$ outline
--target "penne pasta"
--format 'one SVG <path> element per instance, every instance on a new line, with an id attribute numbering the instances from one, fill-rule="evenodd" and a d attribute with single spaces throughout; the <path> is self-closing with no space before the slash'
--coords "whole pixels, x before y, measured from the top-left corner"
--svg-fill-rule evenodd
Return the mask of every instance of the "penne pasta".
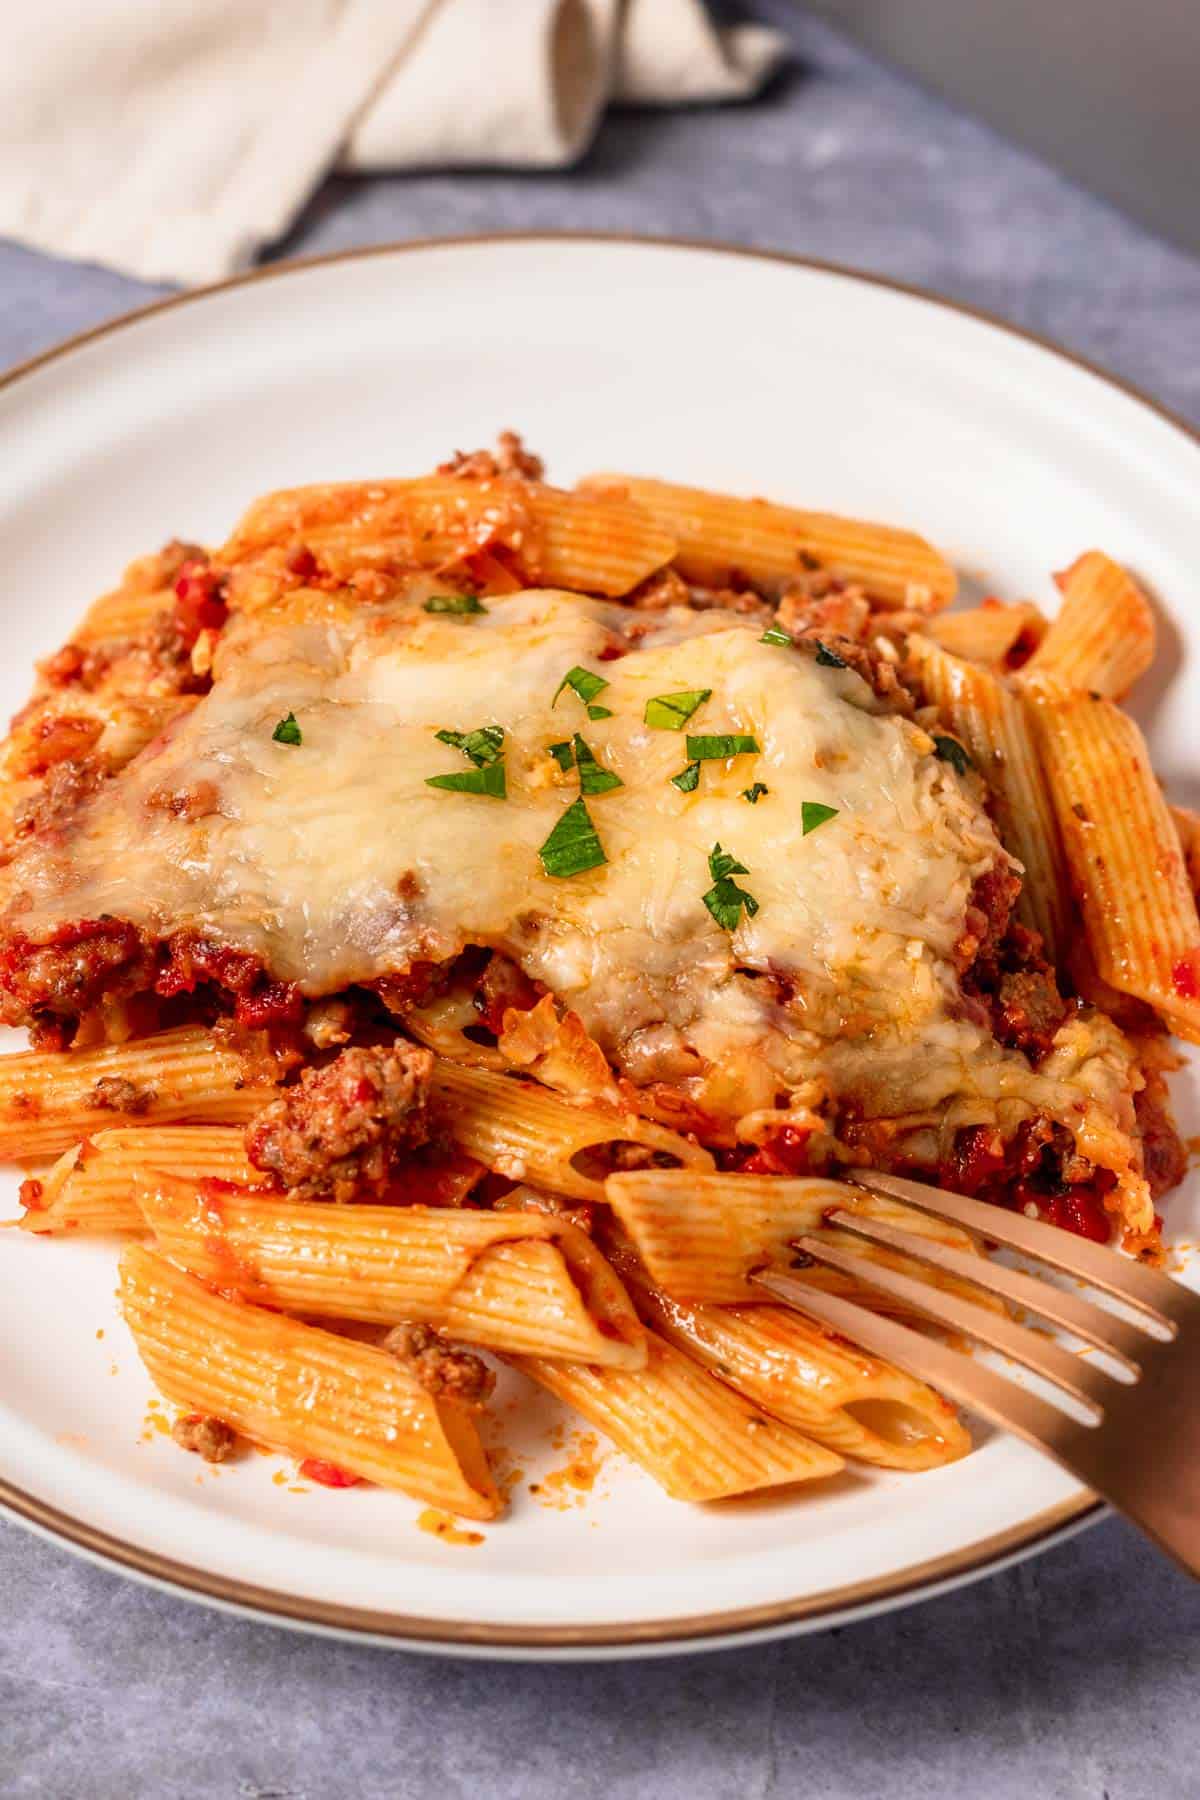
<path id="1" fill-rule="evenodd" d="M 667 1342 L 650 1333 L 646 1366 L 636 1371 L 591 1368 L 536 1359 L 515 1359 L 518 1368 L 575 1408 L 648 1472 L 673 1499 L 701 1502 L 827 1477 L 842 1469 L 842 1459 L 834 1451 L 814 1443 L 790 1427 L 770 1419 Z"/>
<path id="2" fill-rule="evenodd" d="M 753 1271 L 774 1260 L 794 1263 L 793 1240 L 816 1232 L 866 1258 L 907 1272 L 935 1286 L 949 1286 L 984 1304 L 985 1300 L 974 1287 L 825 1224 L 826 1215 L 835 1209 L 887 1220 L 918 1236 L 968 1252 L 977 1250 L 973 1239 L 953 1225 L 838 1181 L 814 1178 L 695 1173 L 691 1171 L 651 1169 L 612 1175 L 606 1183 L 606 1197 L 655 1284 L 672 1299 L 723 1304 L 761 1300 L 761 1291 L 749 1280 Z M 835 1271 L 816 1267 L 798 1269 L 800 1276 L 830 1291 L 848 1293 L 881 1311 L 889 1305 Z"/>
<path id="3" fill-rule="evenodd" d="M 1150 763 L 1149 751 L 1136 723 L 1099 695 L 1076 694 L 1040 701 L 1035 714 L 1047 774 L 1092 956 L 1101 979 L 1120 992 L 1144 1000 L 1160 1012 L 1177 1035 L 1200 1042 L 1200 921 L 1176 827 Z"/>
<path id="4" fill-rule="evenodd" d="M 139 1245 L 130 1245 L 120 1259 L 121 1308 L 149 1375 L 165 1397 L 179 1405 L 220 1419 L 256 1442 L 293 1456 L 318 1458 L 354 1475 L 466 1517 L 488 1520 L 503 1510 L 473 1418 L 463 1406 L 433 1397 L 402 1362 L 381 1350 L 215 1294 L 192 1277 Z"/>
<path id="5" fill-rule="evenodd" d="M 1048 960 L 1057 962 L 1068 942 L 1071 905 L 1067 867 L 1054 810 L 1041 767 L 1026 703 L 991 673 L 952 656 L 929 639 L 915 634 L 908 642 L 908 658 L 928 698 L 966 748 L 994 798 L 996 822 L 1004 843 L 1023 865 L 1025 874 L 1017 906 L 1018 918 L 1041 935 Z"/>
<path id="6" fill-rule="evenodd" d="M 301 544 L 339 576 L 358 566 L 405 565 L 431 569 L 492 545 L 515 558 L 529 585 L 565 588 L 611 596 L 621 596 L 671 560 L 675 550 L 674 536 L 640 508 L 623 499 L 561 490 L 530 480 L 462 478 L 436 475 L 413 480 L 323 485 L 283 491 L 266 496 L 249 510 L 218 558 L 235 569 L 274 547 Z"/>
<path id="7" fill-rule="evenodd" d="M 1011 658 L 1035 648 L 1045 635 L 1048 623 L 1041 611 L 1031 602 L 1002 603 L 992 599 L 973 609 L 944 612 L 930 619 L 925 627 L 930 637 L 951 654 L 993 670 L 1005 670 L 1012 666 Z"/>
<path id="8" fill-rule="evenodd" d="M 122 586 L 100 597 L 91 605 L 73 634 L 72 641 L 86 647 L 137 637 L 151 625 L 158 614 L 174 604 L 174 594 L 171 587 L 139 589 Z"/>
<path id="9" fill-rule="evenodd" d="M 229 1127 L 161 1126 L 118 1128 L 100 1131 L 66 1151 L 39 1184 L 35 1205 L 28 1208 L 20 1223 L 23 1229 L 40 1234 L 71 1232 L 87 1234 L 140 1232 L 146 1228 L 143 1213 L 134 1195 L 134 1180 L 148 1169 L 174 1175 L 194 1183 L 208 1179 L 249 1186 L 268 1179 L 247 1160 L 242 1129 Z"/>
<path id="10" fill-rule="evenodd" d="M 582 489 L 591 494 L 607 492 L 627 498 L 643 509 L 677 540 L 675 565 L 685 578 L 707 586 L 725 586 L 740 576 L 771 591 L 788 580 L 818 570 L 861 586 L 881 605 L 936 612 L 951 602 L 957 586 L 953 568 L 923 538 L 906 530 L 782 506 L 762 499 L 742 499 L 676 484 L 618 474 L 589 476 Z"/>
<path id="11" fill-rule="evenodd" d="M 191 561 L 207 562 L 207 554 L 201 546 L 174 540 L 157 552 L 136 559 L 127 566 L 117 587 L 104 594 L 91 605 L 72 635 L 72 643 L 88 648 L 101 645 L 111 647 L 141 635 L 160 612 L 173 610 L 176 598 L 175 584 L 180 571 Z"/>
<path id="12" fill-rule="evenodd" d="M 408 1321 L 429 1324 L 455 1339 L 493 1349 L 635 1368 L 644 1361 L 644 1334 L 618 1276 L 586 1235 L 571 1223 L 542 1212 L 503 1211 L 293 1202 L 274 1196 L 219 1192 L 165 1175 L 150 1174 L 133 1184 L 137 1203 L 164 1254 L 207 1282 L 284 1312 L 385 1324 Z"/>
<path id="13" fill-rule="evenodd" d="M 1200 893 L 1200 815 L 1193 810 L 1172 805 L 1169 810 L 1178 833 L 1189 882 L 1194 894 Z"/>
<path id="14" fill-rule="evenodd" d="M 1020 672 L 1021 683 L 1050 693 L 1086 690 L 1120 700 L 1151 664 L 1155 653 L 1156 627 L 1150 603 L 1126 570 L 1099 551 L 1089 551 L 1054 578 L 1063 596 L 1061 608 L 1037 650 Z"/>
<path id="15" fill-rule="evenodd" d="M 512 1077 L 438 1060 L 433 1077 L 433 1093 L 442 1100 L 445 1125 L 462 1148 L 489 1167 L 516 1180 L 579 1199 L 601 1201 L 606 1197 L 603 1179 L 577 1168 L 575 1159 L 610 1145 L 636 1144 L 654 1152 L 675 1157 L 681 1165 L 706 1171 L 714 1167 L 711 1154 L 693 1141 L 635 1113 L 581 1105 L 551 1096 L 546 1090 Z"/>
<path id="16" fill-rule="evenodd" d="M 672 1300 L 654 1286 L 633 1257 L 617 1258 L 617 1267 L 645 1321 L 660 1335 L 769 1414 L 841 1454 L 879 1466 L 915 1471 L 955 1461 L 970 1450 L 970 1438 L 953 1407 L 929 1387 L 790 1309 L 770 1304 L 725 1307 L 694 1305 Z"/>
<path id="17" fill-rule="evenodd" d="M 23 1052 L 0 1058 L 0 1158 L 55 1156 L 91 1133 L 122 1122 L 192 1121 L 231 1124 L 247 1122 L 271 1099 L 271 1083 L 260 1068 L 215 1040 L 209 1029 L 186 1027 L 143 1038 L 81 1051 Z"/>

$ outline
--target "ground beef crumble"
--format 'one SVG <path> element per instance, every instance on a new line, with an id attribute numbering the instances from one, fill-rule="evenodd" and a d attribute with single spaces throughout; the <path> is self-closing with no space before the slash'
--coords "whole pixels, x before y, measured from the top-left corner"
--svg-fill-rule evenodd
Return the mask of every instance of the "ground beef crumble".
<path id="1" fill-rule="evenodd" d="M 86 691 L 92 691 L 102 683 L 114 657 L 110 647 L 69 642 L 36 665 L 38 673 L 51 687 L 77 686 Z"/>
<path id="2" fill-rule="evenodd" d="M 495 1376 L 479 1356 L 444 1342 L 430 1326 L 416 1323 L 403 1323 L 393 1328 L 381 1342 L 385 1350 L 407 1364 L 423 1387 L 435 1397 L 475 1408 L 483 1407 L 495 1387 Z"/>
<path id="3" fill-rule="evenodd" d="M 247 1129 L 247 1153 L 253 1165 L 276 1178 L 296 1198 L 364 1199 L 384 1194 L 401 1153 L 426 1142 L 430 1134 L 426 1102 L 433 1062 L 431 1051 L 399 1041 L 388 1048 L 347 1048 L 324 1067 L 304 1070 L 295 1084 L 263 1111 Z"/>
<path id="4" fill-rule="evenodd" d="M 668 568 L 657 571 L 645 579 L 625 597 L 625 604 L 642 611 L 662 611 L 674 606 L 687 606 L 691 604 L 692 594 L 688 585 L 676 571 Z"/>
<path id="5" fill-rule="evenodd" d="M 207 1462 L 216 1464 L 228 1460 L 237 1448 L 237 1435 L 231 1427 L 216 1417 L 193 1413 L 181 1417 L 172 1424 L 171 1437 L 180 1447 L 199 1455 Z"/>
<path id="6" fill-rule="evenodd" d="M 1142 1062 L 1146 1085 L 1134 1098 L 1136 1120 L 1141 1136 L 1144 1171 L 1153 1199 L 1157 1199 L 1183 1181 L 1187 1171 L 1187 1152 L 1180 1138 L 1171 1113 L 1167 1085 L 1162 1073 Z"/>
<path id="7" fill-rule="evenodd" d="M 496 451 L 478 450 L 468 453 L 457 450 L 450 459 L 438 466 L 437 474 L 472 479 L 492 479 L 511 477 L 539 481 L 544 477 L 544 460 L 525 449 L 521 436 L 509 429 L 498 434 Z"/>
<path id="8" fill-rule="evenodd" d="M 999 957 L 1000 947 L 1010 929 L 1010 918 L 1020 892 L 1020 877 L 1005 864 L 997 863 L 975 882 L 965 913 L 963 930 L 955 947 L 957 962 L 961 970 L 970 970 L 977 987 L 990 987 L 999 978 L 1000 968 Z M 1022 940 L 1017 953 L 1027 947 L 1031 955 L 1035 946 Z M 1036 934 L 1026 933 L 1026 938 L 1033 941 Z"/>
<path id="9" fill-rule="evenodd" d="M 135 926 L 109 917 L 79 921 L 57 928 L 44 944 L 34 944 L 20 932 L 12 932 L 0 946 L 0 1022 L 17 1025 L 53 1019 L 74 1022 L 103 992 L 131 993 L 151 985 L 152 961 Z"/>
<path id="10" fill-rule="evenodd" d="M 85 802 L 97 792 L 108 772 L 106 764 L 102 760 L 93 757 L 84 759 L 66 759 L 52 767 L 39 788 L 23 799 L 15 809 L 13 822 L 15 839 L 37 837 L 45 841 L 60 841 Z"/>
<path id="11" fill-rule="evenodd" d="M 534 1007 L 543 989 L 533 982 L 510 958 L 497 951 L 489 960 L 473 996 L 473 1003 L 484 1027 L 499 1037 L 503 1027 L 504 1014 L 510 1009 L 525 1011 Z"/>
<path id="12" fill-rule="evenodd" d="M 155 1091 L 151 1088 L 140 1085 L 125 1077 L 103 1077 L 97 1080 L 88 1098 L 91 1106 L 132 1116 L 144 1115 L 153 1104 L 156 1097 Z"/>
<path id="13" fill-rule="evenodd" d="M 960 949 L 971 953 L 961 982 L 968 1009 L 1006 1047 L 1022 1051 L 1035 1067 L 1049 1053 L 1056 1033 L 1072 1011 L 1073 1003 L 1061 995 L 1054 971 L 1044 956 L 1039 935 L 1008 916 L 1019 891 L 1018 879 L 1005 870 L 993 870 L 976 884 Z"/>

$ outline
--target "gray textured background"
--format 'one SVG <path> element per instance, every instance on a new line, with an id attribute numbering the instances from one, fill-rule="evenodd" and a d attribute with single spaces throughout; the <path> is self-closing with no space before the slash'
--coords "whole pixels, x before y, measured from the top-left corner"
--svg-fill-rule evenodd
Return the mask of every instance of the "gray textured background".
<path id="1" fill-rule="evenodd" d="M 1200 1593 L 1114 1521 L 1007 1575 L 898 1615 L 784 1645 L 637 1666 L 551 1667 L 448 1663 L 318 1641 L 211 1613 L 96 1570 L 0 1520 L 0 1795 L 79 1800 L 308 1800 L 543 1799 L 754 1800 L 882 1795 L 901 1800 L 1168 1800 L 1200 1793 Z M 1044 167 L 861 56 L 780 0 L 758 0 L 795 37 L 796 65 L 757 109 L 612 118 L 583 168 L 568 178 L 482 175 L 330 182 L 279 253 L 300 254 L 411 236 L 532 227 L 589 228 L 721 238 L 831 258 L 928 286 L 1060 339 L 1200 424 L 1200 263 L 1158 242 Z M 146 299 L 155 289 L 0 244 L 0 366 Z"/>

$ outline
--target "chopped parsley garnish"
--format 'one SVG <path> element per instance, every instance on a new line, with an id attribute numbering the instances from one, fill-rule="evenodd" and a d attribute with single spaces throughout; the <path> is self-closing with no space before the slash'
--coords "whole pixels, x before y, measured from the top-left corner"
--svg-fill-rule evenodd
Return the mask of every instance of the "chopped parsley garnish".
<path id="1" fill-rule="evenodd" d="M 720 880 L 735 874 L 748 874 L 749 870 L 728 852 L 723 850 L 718 841 L 710 853 L 708 859 L 710 873 L 714 880 Z"/>
<path id="2" fill-rule="evenodd" d="M 764 631 L 759 641 L 766 644 L 782 646 L 791 646 L 793 642 L 792 636 L 777 624 L 773 624 Z"/>
<path id="3" fill-rule="evenodd" d="M 824 804 L 810 801 L 803 801 L 801 807 L 802 836 L 806 836 L 837 815 L 839 810 Z"/>
<path id="4" fill-rule="evenodd" d="M 427 598 L 423 604 L 423 610 L 431 614 L 472 615 L 486 614 L 487 610 L 475 595 L 449 594 L 437 594 Z"/>
<path id="5" fill-rule="evenodd" d="M 747 734 L 695 735 L 689 734 L 686 741 L 688 759 L 696 761 L 721 760 L 745 754 L 760 754 L 760 747 L 755 737 Z"/>
<path id="6" fill-rule="evenodd" d="M 657 696 L 647 701 L 644 714 L 644 724 L 656 729 L 682 730 L 700 706 L 711 697 L 712 689 L 679 692 Z"/>
<path id="7" fill-rule="evenodd" d="M 748 917 L 753 917 L 759 909 L 759 903 L 750 893 L 738 886 L 732 876 L 750 873 L 733 855 L 723 849 L 718 841 L 708 856 L 709 870 L 715 884 L 703 897 L 703 903 L 720 927 L 730 933 L 737 928 L 743 907 Z"/>
<path id="8" fill-rule="evenodd" d="M 569 772 L 574 766 L 574 754 L 570 740 L 565 740 L 560 742 L 552 744 L 548 747 L 549 752 L 563 772 Z"/>
<path id="9" fill-rule="evenodd" d="M 573 741 L 575 763 L 579 774 L 581 793 L 585 795 L 599 795 L 625 785 L 620 777 L 600 764 L 589 747 L 579 734 L 575 734 Z"/>
<path id="10" fill-rule="evenodd" d="M 302 733 L 293 711 L 286 716 L 277 723 L 272 734 L 273 742 L 294 746 L 302 745 Z"/>
<path id="11" fill-rule="evenodd" d="M 693 792 L 698 786 L 701 762 L 711 760 L 721 760 L 744 754 L 760 754 L 760 746 L 753 736 L 745 734 L 695 735 L 688 734 L 686 742 L 687 753 L 690 760 L 683 770 L 670 780 L 681 792 Z"/>
<path id="12" fill-rule="evenodd" d="M 607 859 L 582 796 L 566 808 L 538 852 L 546 875 L 561 878 L 570 877 L 606 863 Z"/>
<path id="13" fill-rule="evenodd" d="M 817 644 L 816 662 L 820 665 L 830 667 L 846 669 L 850 666 L 845 660 L 819 640 L 815 640 Z"/>
<path id="14" fill-rule="evenodd" d="M 933 738 L 935 755 L 941 760 L 948 762 L 961 777 L 972 765 L 972 759 L 961 743 L 953 737 L 935 734 Z"/>
<path id="15" fill-rule="evenodd" d="M 565 688 L 570 688 L 587 708 L 589 718 L 595 720 L 612 717 L 611 710 L 604 707 L 591 705 L 597 695 L 609 684 L 607 679 L 576 664 L 565 674 L 554 695 L 552 706 L 556 705 Z"/>
<path id="16" fill-rule="evenodd" d="M 464 733 L 446 729 L 435 732 L 437 740 L 461 751 L 474 766 L 472 770 L 426 778 L 426 785 L 439 789 L 503 799 L 507 797 L 506 772 L 503 757 L 504 729 L 497 726 L 487 726 Z"/>
<path id="17" fill-rule="evenodd" d="M 768 794 L 770 790 L 767 785 L 761 782 L 756 782 L 741 792 L 741 797 L 754 806 L 760 798 Z"/>
<path id="18" fill-rule="evenodd" d="M 464 771 L 427 778 L 425 784 L 437 789 L 504 799 L 507 795 L 505 766 L 502 759 L 492 763 Z"/>
<path id="19" fill-rule="evenodd" d="M 504 729 L 497 726 L 486 726 L 466 733 L 462 733 L 446 729 L 437 731 L 435 735 L 439 741 L 459 750 L 477 767 L 489 766 L 499 761 L 503 754 Z"/>

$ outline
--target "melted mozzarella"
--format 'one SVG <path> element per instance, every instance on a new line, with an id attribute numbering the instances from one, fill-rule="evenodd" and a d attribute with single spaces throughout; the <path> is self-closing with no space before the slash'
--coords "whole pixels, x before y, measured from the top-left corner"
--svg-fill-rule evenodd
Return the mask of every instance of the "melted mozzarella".
<path id="1" fill-rule="evenodd" d="M 212 694 L 96 797 L 64 849 L 34 845 L 9 874 L 22 928 L 36 937 L 63 920 L 112 913 L 161 937 L 186 928 L 260 957 L 269 970 L 315 997 L 480 943 L 503 949 L 580 1013 L 590 1032 L 635 1079 L 652 1077 L 672 1047 L 713 1068 L 740 1058 L 760 1076 L 741 1083 L 741 1104 L 811 1076 L 834 1041 L 892 1043 L 910 1076 L 925 1045 L 946 1040 L 941 1066 L 981 1052 L 983 1034 L 954 1024 L 954 950 L 974 882 L 1005 856 L 984 811 L 912 722 L 882 712 L 860 677 L 760 640 L 761 627 L 721 612 L 640 614 L 569 594 L 535 591 L 488 601 L 484 617 L 429 616 L 410 605 L 350 610 L 312 598 L 279 620 L 240 619 L 224 635 Z M 567 880 L 546 875 L 537 852 L 578 789 L 577 775 L 559 771 L 547 748 L 577 731 L 624 786 L 587 800 L 608 864 Z M 689 722 L 693 732 L 753 734 L 761 754 L 704 764 L 693 794 L 670 785 L 687 760 L 685 734 L 646 726 L 645 703 L 656 695 L 705 687 L 713 694 Z M 431 790 L 425 778 L 471 766 L 435 732 L 504 727 L 508 800 Z M 760 904 L 727 934 L 705 910 L 709 853 L 718 841 L 748 869 L 737 880 Z M 572 690 L 552 699 L 564 673 L 577 664 L 603 675 L 609 718 L 592 722 Z M 204 782 L 216 792 L 216 811 L 189 822 L 147 801 Z M 634 618 L 645 635 L 618 661 L 601 655 Z M 273 742 L 274 725 L 294 711 L 304 738 L 298 747 Z M 835 807 L 836 817 L 805 835 L 802 802 Z M 770 791 L 753 806 L 741 794 L 756 780 Z"/>

